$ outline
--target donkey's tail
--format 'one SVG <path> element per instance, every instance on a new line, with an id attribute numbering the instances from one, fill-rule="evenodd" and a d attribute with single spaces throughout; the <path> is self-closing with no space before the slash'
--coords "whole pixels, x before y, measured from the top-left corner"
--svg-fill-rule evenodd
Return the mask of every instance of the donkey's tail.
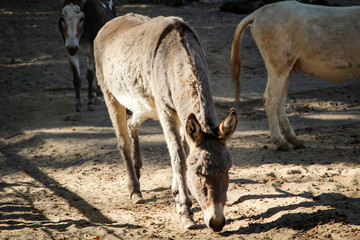
<path id="1" fill-rule="evenodd" d="M 235 103 L 238 104 L 240 100 L 240 93 L 241 89 L 240 84 L 240 79 L 239 79 L 241 68 L 241 59 L 240 55 L 241 41 L 245 28 L 250 24 L 252 24 L 255 18 L 255 14 L 250 14 L 241 21 L 238 25 L 235 32 L 231 51 L 231 71 L 232 79 L 236 86 L 235 99 Z"/>

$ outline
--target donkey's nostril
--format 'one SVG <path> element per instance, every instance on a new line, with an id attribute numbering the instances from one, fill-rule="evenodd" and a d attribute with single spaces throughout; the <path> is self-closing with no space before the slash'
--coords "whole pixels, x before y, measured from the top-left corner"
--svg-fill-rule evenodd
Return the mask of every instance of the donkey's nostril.
<path id="1" fill-rule="evenodd" d="M 218 232 L 222 230 L 225 224 L 225 219 L 224 217 L 220 223 L 216 222 L 215 223 L 213 218 L 212 218 L 209 223 L 209 227 L 212 229 L 214 230 L 212 231 Z"/>
<path id="2" fill-rule="evenodd" d="M 66 48 L 68 52 L 71 56 L 73 56 L 77 53 L 78 49 L 78 46 L 67 46 Z"/>

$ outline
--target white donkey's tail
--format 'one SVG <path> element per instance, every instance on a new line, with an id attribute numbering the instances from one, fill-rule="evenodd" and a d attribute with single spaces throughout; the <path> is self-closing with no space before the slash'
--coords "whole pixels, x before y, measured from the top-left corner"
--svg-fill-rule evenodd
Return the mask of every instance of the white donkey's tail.
<path id="1" fill-rule="evenodd" d="M 240 100 L 240 93 L 241 89 L 240 84 L 240 79 L 239 79 L 241 68 L 241 59 L 240 55 L 241 41 L 245 28 L 250 24 L 252 24 L 255 18 L 255 14 L 250 14 L 241 21 L 238 25 L 235 32 L 231 51 L 231 71 L 232 79 L 236 86 L 235 99 L 236 104 L 238 104 Z"/>

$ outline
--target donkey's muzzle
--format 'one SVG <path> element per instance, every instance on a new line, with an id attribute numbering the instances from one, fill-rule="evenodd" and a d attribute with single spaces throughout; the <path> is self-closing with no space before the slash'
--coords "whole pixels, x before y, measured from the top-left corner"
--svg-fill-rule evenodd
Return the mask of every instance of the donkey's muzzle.
<path id="1" fill-rule="evenodd" d="M 66 48 L 69 54 L 72 56 L 76 55 L 78 51 L 78 46 L 66 46 Z"/>
<path id="2" fill-rule="evenodd" d="M 223 213 L 223 205 L 218 203 L 218 204 L 211 205 L 205 210 L 204 214 L 204 218 L 206 225 L 214 231 L 217 232 L 221 231 L 225 225 L 225 217 Z"/>
<path id="3" fill-rule="evenodd" d="M 222 219 L 222 221 L 216 221 L 212 218 L 211 220 L 210 218 L 209 226 L 212 230 L 216 232 L 220 232 L 223 228 L 225 225 L 225 218 Z"/>

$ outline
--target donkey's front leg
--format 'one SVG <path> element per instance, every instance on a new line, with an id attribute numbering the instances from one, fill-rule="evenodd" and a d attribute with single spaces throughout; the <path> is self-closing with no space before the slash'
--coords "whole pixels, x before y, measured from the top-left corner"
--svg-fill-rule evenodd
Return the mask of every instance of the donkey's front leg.
<path id="1" fill-rule="evenodd" d="M 76 112 L 82 112 L 81 92 L 81 85 L 80 70 L 79 63 L 78 54 L 72 56 L 68 54 L 68 58 L 72 69 L 73 75 L 73 82 L 75 90 L 77 103 L 76 104 Z"/>
<path id="2" fill-rule="evenodd" d="M 196 223 L 193 219 L 193 214 L 191 210 L 192 203 L 188 195 L 188 189 L 186 183 L 186 156 L 184 150 L 182 146 L 182 139 L 179 131 L 180 127 L 180 123 L 177 117 L 171 117 L 164 113 L 159 115 L 160 120 L 168 147 L 171 159 L 173 174 L 172 193 L 175 200 L 177 212 L 180 214 L 181 221 L 185 229 L 191 229 L 196 227 Z"/>
<path id="3" fill-rule="evenodd" d="M 95 77 L 94 71 L 95 67 L 94 69 L 94 57 L 92 53 L 90 53 L 87 57 L 87 70 L 86 77 L 88 81 L 88 107 L 87 107 L 89 111 L 94 111 L 95 109 L 94 100 L 94 96 L 92 92 L 93 83 L 94 75 Z"/>

